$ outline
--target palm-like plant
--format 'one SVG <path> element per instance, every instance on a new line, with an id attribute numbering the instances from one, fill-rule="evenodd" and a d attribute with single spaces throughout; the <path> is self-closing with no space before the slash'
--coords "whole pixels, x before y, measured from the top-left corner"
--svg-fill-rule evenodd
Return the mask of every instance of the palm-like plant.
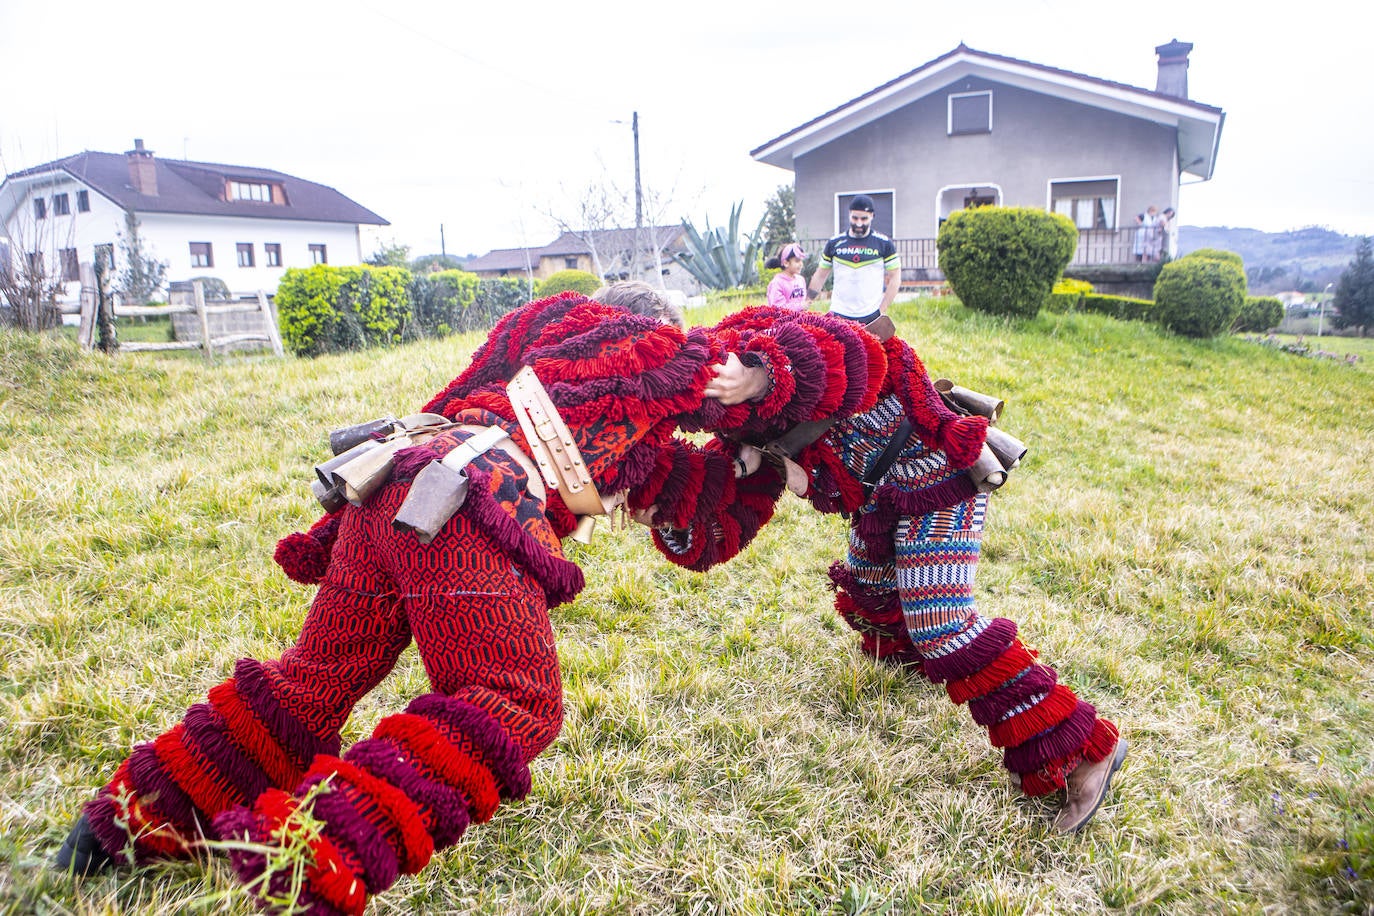
<path id="1" fill-rule="evenodd" d="M 686 218 L 682 222 L 689 247 L 687 251 L 674 254 L 674 259 L 693 275 L 702 285 L 710 289 L 725 290 L 749 285 L 757 281 L 757 258 L 764 219 L 761 218 L 753 233 L 740 236 L 739 223 L 743 202 L 733 205 L 727 226 L 712 228 L 708 217 L 705 232 L 699 232 Z"/>

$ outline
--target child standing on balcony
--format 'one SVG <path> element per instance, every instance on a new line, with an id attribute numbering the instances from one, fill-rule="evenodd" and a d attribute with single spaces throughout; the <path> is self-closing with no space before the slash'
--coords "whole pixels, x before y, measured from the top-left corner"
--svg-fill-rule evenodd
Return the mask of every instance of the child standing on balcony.
<path id="1" fill-rule="evenodd" d="M 764 266 L 769 269 L 782 269 L 771 281 L 767 288 L 767 305 L 786 308 L 801 311 L 806 309 L 808 300 L 806 280 L 801 276 L 805 255 L 803 248 L 798 243 L 789 243 L 782 246 L 777 256 L 768 260 Z"/>

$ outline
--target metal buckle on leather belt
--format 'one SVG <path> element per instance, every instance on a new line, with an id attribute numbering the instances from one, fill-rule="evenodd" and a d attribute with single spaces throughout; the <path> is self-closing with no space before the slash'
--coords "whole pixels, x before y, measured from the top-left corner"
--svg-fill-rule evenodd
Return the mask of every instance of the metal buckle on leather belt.
<path id="1" fill-rule="evenodd" d="M 606 510 L 566 425 L 558 415 L 555 407 L 531 368 L 525 366 L 508 382 L 507 389 L 514 412 L 547 485 L 558 491 L 570 510 L 579 515 L 603 515 Z"/>

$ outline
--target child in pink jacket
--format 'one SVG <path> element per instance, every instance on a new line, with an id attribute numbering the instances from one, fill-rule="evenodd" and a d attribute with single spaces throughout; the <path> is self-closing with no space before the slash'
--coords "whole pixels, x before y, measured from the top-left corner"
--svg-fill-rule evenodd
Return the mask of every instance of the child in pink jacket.
<path id="1" fill-rule="evenodd" d="M 776 257 L 768 260 L 765 264 L 765 268 L 774 269 L 781 268 L 781 272 L 772 279 L 767 288 L 767 305 L 801 311 L 806 310 L 808 301 L 806 280 L 801 275 L 805 257 L 802 247 L 796 243 L 788 243 L 783 246 Z"/>

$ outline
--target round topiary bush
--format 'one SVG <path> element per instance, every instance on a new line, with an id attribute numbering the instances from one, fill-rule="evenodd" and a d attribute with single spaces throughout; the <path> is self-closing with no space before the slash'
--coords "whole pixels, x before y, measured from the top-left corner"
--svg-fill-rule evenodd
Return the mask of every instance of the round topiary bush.
<path id="1" fill-rule="evenodd" d="M 1278 327 L 1284 316 L 1284 305 L 1279 299 L 1272 297 L 1264 297 L 1246 296 L 1242 307 L 1232 326 L 1233 332 L 1265 332 Z"/>
<path id="2" fill-rule="evenodd" d="M 1243 257 L 1238 253 L 1226 250 L 1211 248 L 1200 248 L 1183 255 L 1182 258 L 1197 258 L 1227 261 L 1244 270 Z"/>
<path id="3" fill-rule="evenodd" d="M 1155 317 L 1163 327 L 1181 335 L 1197 338 L 1212 337 L 1227 332 L 1242 308 L 1246 291 L 1246 280 L 1242 267 L 1232 261 L 1190 256 L 1163 265 L 1154 287 Z"/>
<path id="4" fill-rule="evenodd" d="M 535 298 L 543 298 L 567 291 L 573 291 L 588 297 L 601 287 L 602 281 L 594 274 L 582 270 L 570 269 L 556 272 L 540 283 L 535 289 Z"/>
<path id="5" fill-rule="evenodd" d="M 937 241 L 939 265 L 959 299 L 972 309 L 998 314 L 1033 318 L 1045 303 L 1053 285 L 1075 253 L 1079 232 L 1067 217 L 1034 208 L 982 207 L 954 212 L 941 226 Z"/>

